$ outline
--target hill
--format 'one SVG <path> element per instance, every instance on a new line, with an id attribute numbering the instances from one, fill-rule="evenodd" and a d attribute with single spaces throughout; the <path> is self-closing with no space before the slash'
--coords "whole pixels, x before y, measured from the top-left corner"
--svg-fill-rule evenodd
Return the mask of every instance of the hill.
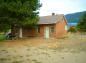
<path id="1" fill-rule="evenodd" d="M 73 13 L 65 15 L 66 19 L 67 19 L 68 23 L 78 23 L 79 21 L 79 20 L 85 11 L 81 12 Z"/>

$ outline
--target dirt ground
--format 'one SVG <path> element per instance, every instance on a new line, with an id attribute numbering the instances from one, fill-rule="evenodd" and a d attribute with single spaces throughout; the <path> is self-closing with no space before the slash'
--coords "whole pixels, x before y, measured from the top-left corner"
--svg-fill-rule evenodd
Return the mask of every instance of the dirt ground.
<path id="1" fill-rule="evenodd" d="M 84 34 L 68 34 L 68 36 L 66 37 L 61 38 L 57 39 L 53 38 L 47 39 L 37 37 L 35 38 L 27 38 L 15 40 L 9 40 L 2 42 L 0 42 L 0 63 L 86 63 L 86 35 Z"/>

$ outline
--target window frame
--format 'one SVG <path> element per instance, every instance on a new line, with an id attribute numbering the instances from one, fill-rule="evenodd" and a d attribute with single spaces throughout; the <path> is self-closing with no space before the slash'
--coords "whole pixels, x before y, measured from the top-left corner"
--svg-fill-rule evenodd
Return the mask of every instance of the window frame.
<path id="1" fill-rule="evenodd" d="M 50 27 L 50 32 L 53 33 L 55 32 L 55 27 L 53 26 Z"/>

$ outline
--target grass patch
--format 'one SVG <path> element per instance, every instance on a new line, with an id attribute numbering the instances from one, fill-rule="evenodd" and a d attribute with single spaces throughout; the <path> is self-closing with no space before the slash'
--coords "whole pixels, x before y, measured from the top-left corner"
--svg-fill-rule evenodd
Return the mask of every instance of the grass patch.
<path id="1" fill-rule="evenodd" d="M 14 61 L 11 63 L 22 63 L 24 61 Z"/>
<path id="2" fill-rule="evenodd" d="M 6 58 L 0 58 L 0 61 L 6 61 L 8 59 Z"/>
<path id="3" fill-rule="evenodd" d="M 30 51 L 29 47 L 27 50 L 28 51 Z"/>
<path id="4" fill-rule="evenodd" d="M 32 62 L 39 63 L 43 63 L 38 61 L 38 60 L 35 59 L 31 61 L 34 61 Z"/>
<path id="5" fill-rule="evenodd" d="M 4 40 L 5 40 L 5 35 L 4 34 L 0 34 L 0 42 Z"/>

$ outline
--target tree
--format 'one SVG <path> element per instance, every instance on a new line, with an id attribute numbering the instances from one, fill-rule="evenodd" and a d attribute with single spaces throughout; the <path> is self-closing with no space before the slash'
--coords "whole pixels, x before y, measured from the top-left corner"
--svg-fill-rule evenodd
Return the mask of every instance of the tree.
<path id="1" fill-rule="evenodd" d="M 40 12 L 37 11 L 40 7 L 41 6 L 39 2 L 39 0 L 0 0 L 0 31 L 5 31 L 11 28 L 13 26 L 11 25 L 20 27 L 24 26 L 29 25 L 27 26 L 34 24 L 38 21 L 38 16 L 39 18 L 38 13 Z"/>
<path id="2" fill-rule="evenodd" d="M 86 32 L 86 13 L 85 11 L 79 22 L 77 26 L 77 29 L 82 32 Z"/>

